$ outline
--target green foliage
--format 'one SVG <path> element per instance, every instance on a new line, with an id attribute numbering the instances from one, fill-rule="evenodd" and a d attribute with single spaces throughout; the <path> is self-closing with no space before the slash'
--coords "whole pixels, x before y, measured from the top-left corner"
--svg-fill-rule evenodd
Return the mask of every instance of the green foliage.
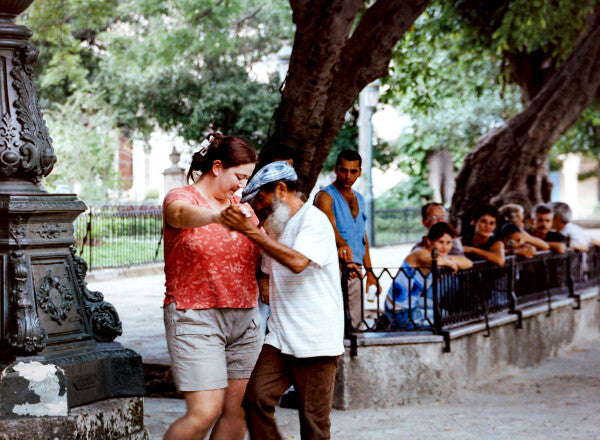
<path id="1" fill-rule="evenodd" d="M 274 53 L 278 50 L 282 40 L 291 36 L 292 30 L 288 5 L 250 0 L 224 1 L 194 1 L 148 2 L 140 0 L 130 0 L 120 4 L 119 9 L 128 19 L 113 29 L 100 35 L 99 39 L 108 49 L 101 58 L 102 73 L 98 76 L 99 89 L 105 98 L 118 113 L 121 123 L 144 133 L 151 131 L 155 125 L 167 130 L 175 130 L 188 141 L 200 141 L 208 131 L 215 130 L 242 135 L 255 144 L 263 140 L 268 130 L 271 116 L 279 98 L 275 80 L 265 84 L 252 79 L 249 73 L 253 64 L 264 59 L 264 54 Z M 131 11 L 140 11 L 132 16 Z"/>
<path id="2" fill-rule="evenodd" d="M 397 209 L 402 208 L 419 207 L 427 201 L 431 199 L 433 192 L 429 186 L 426 179 L 419 176 L 410 176 L 407 181 L 401 182 L 387 191 L 376 199 L 375 204 L 377 210 Z"/>
<path id="3" fill-rule="evenodd" d="M 413 123 L 400 137 L 392 149 L 397 156 L 396 163 L 401 170 L 410 176 L 410 180 L 400 184 L 377 202 L 386 207 L 418 206 L 432 195 L 427 183 L 427 158 L 430 151 L 445 150 L 452 156 L 455 171 L 461 167 L 464 156 L 474 147 L 481 136 L 502 125 L 504 120 L 518 111 L 520 94 L 516 88 L 502 84 L 499 79 L 501 68 L 499 59 L 493 52 L 483 53 L 479 47 L 469 43 L 469 38 L 457 23 L 457 16 L 452 14 L 445 2 L 435 2 L 417 21 L 414 27 L 399 43 L 394 55 L 390 76 L 384 80 L 387 90 L 383 97 L 385 101 L 411 115 Z"/>
<path id="4" fill-rule="evenodd" d="M 114 116 L 105 108 L 104 103 L 90 92 L 79 91 L 70 96 L 65 103 L 56 105 L 44 113 L 52 139 L 57 159 L 57 163 L 47 180 L 51 190 L 59 184 L 67 184 L 73 189 L 80 185 L 79 196 L 86 201 L 105 201 L 108 197 L 108 192 L 112 189 L 117 189 L 119 184 L 117 175 L 113 168 L 114 153 L 118 147 L 118 135 L 114 128 L 115 124 Z"/>
<path id="5" fill-rule="evenodd" d="M 572 49 L 593 8 L 598 4 L 598 0 L 459 0 L 446 2 L 446 11 L 449 17 L 454 15 L 454 19 L 464 32 L 471 44 L 479 45 L 500 55 L 505 51 L 510 52 L 532 53 L 539 51 L 558 60 L 564 59 Z"/>
<path id="6" fill-rule="evenodd" d="M 196 76 L 189 72 L 172 70 L 158 75 L 154 74 L 140 77 L 135 88 L 125 86 L 117 91 L 105 89 L 105 95 L 112 105 L 120 110 L 122 115 L 122 123 L 144 131 L 153 128 L 147 125 L 149 120 L 155 121 L 158 126 L 166 130 L 174 130 L 185 139 L 193 141 L 201 141 L 204 133 L 210 130 L 237 134 L 256 144 L 265 138 L 273 112 L 280 98 L 274 78 L 269 84 L 262 84 L 250 79 L 244 67 L 232 63 L 224 64 L 212 63 L 204 68 L 202 76 Z M 111 84 L 106 73 L 106 84 Z"/>
<path id="7" fill-rule="evenodd" d="M 98 0 L 91 2 L 80 0 L 37 0 L 19 20 L 34 31 L 33 43 L 40 49 L 36 86 L 54 138 L 59 159 L 56 173 L 48 179 L 50 186 L 62 180 L 81 184 L 90 200 L 102 199 L 109 188 L 115 188 L 116 180 L 107 164 L 114 156 L 107 151 L 116 143 L 116 135 L 122 127 L 134 137 L 148 139 L 154 128 L 173 130 L 192 143 L 203 138 L 208 131 L 217 130 L 229 134 L 240 134 L 256 145 L 265 138 L 279 95 L 275 80 L 265 83 L 253 79 L 251 72 L 253 65 L 279 49 L 283 40 L 292 38 L 293 30 L 288 2 L 268 2 L 261 0 Z M 90 163 L 97 164 L 89 177 L 84 171 L 79 172 L 81 152 L 76 149 L 81 144 Z M 106 170 L 105 174 L 97 174 L 95 169 Z"/>
<path id="8" fill-rule="evenodd" d="M 376 231 L 375 235 L 376 245 L 387 245 L 397 243 L 412 243 L 420 241 L 425 231 L 422 224 L 419 205 L 413 205 L 412 207 L 400 209 L 381 210 L 378 208 L 375 215 L 375 225 Z"/>
<path id="9" fill-rule="evenodd" d="M 579 121 L 570 130 L 565 133 L 553 147 L 553 154 L 563 154 L 571 152 L 575 152 L 580 153 L 587 157 L 597 159 L 600 155 L 600 105 L 597 101 L 589 108 L 584 111 Z"/>
<path id="10" fill-rule="evenodd" d="M 338 154 L 345 149 L 350 149 L 358 151 L 358 118 L 359 116 L 358 105 L 357 101 L 354 106 L 347 112 L 345 121 L 342 129 L 335 139 L 329 154 L 323 166 L 322 172 L 329 173 L 333 171 Z M 391 164 L 395 158 L 395 153 L 391 148 L 389 143 L 375 137 L 373 139 L 373 160 L 375 168 L 383 169 L 387 169 Z"/>
<path id="11" fill-rule="evenodd" d="M 117 1 L 113 0 L 96 0 L 92 2 L 81 0 L 36 0 L 19 18 L 20 22 L 34 31 L 32 42 L 41 52 L 36 68 L 37 81 L 36 85 L 43 107 L 48 107 L 50 103 L 63 102 L 72 94 L 79 90 L 93 90 L 90 86 L 98 70 L 98 49 L 94 42 L 98 33 L 109 26 L 115 19 Z"/>

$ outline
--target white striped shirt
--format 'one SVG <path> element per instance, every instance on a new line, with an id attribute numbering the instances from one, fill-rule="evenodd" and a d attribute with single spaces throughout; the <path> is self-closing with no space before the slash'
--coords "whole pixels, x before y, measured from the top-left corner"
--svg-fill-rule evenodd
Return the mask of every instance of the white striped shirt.
<path id="1" fill-rule="evenodd" d="M 264 343 L 271 345 L 284 353 L 300 358 L 322 356 L 335 356 L 344 353 L 343 338 L 344 334 L 343 305 L 337 251 L 334 232 L 330 222 L 324 213 L 309 203 L 305 203 L 302 207 L 288 222 L 278 241 L 306 256 L 310 261 L 308 265 L 301 273 L 297 274 L 267 255 L 268 262 L 263 267 L 270 267 L 269 294 L 271 313 L 268 323 L 269 332 Z"/>

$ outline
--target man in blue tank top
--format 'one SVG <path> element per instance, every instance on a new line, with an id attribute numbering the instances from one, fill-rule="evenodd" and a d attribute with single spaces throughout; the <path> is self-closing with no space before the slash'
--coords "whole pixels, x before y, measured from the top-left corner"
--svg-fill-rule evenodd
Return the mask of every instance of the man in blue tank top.
<path id="1" fill-rule="evenodd" d="M 339 153 L 334 170 L 336 179 L 332 184 L 326 187 L 316 195 L 314 204 L 327 215 L 334 228 L 339 259 L 348 263 L 352 263 L 354 268 L 363 275 L 362 267 L 369 270 L 371 266 L 368 241 L 365 229 L 367 217 L 364 198 L 361 194 L 351 189 L 361 173 L 362 159 L 358 152 L 351 150 L 345 150 Z M 352 272 L 348 287 L 348 302 L 353 326 L 359 326 L 362 318 L 361 313 L 361 278 Z M 366 288 L 372 285 L 377 286 L 377 282 L 371 271 L 366 271 Z"/>

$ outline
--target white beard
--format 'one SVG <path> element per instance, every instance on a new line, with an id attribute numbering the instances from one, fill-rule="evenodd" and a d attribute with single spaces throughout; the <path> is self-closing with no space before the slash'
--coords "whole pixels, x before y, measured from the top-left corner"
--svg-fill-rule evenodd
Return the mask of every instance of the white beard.
<path id="1" fill-rule="evenodd" d="M 277 196 L 274 196 L 273 201 L 273 210 L 271 214 L 267 217 L 263 225 L 266 231 L 271 235 L 278 237 L 283 231 L 287 223 L 291 216 L 291 208 L 284 202 L 278 199 Z"/>

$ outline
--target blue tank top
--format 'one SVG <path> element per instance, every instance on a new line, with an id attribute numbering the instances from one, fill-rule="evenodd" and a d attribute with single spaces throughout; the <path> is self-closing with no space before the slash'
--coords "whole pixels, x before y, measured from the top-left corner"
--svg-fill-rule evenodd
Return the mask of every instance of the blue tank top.
<path id="1" fill-rule="evenodd" d="M 355 191 L 353 191 L 358 203 L 359 208 L 359 212 L 356 218 L 353 217 L 347 202 L 334 185 L 331 184 L 323 189 L 331 196 L 333 202 L 332 207 L 336 222 L 336 226 L 341 236 L 352 249 L 354 258 L 354 262 L 362 264 L 365 253 L 365 241 L 366 215 L 365 201 L 362 195 Z"/>

